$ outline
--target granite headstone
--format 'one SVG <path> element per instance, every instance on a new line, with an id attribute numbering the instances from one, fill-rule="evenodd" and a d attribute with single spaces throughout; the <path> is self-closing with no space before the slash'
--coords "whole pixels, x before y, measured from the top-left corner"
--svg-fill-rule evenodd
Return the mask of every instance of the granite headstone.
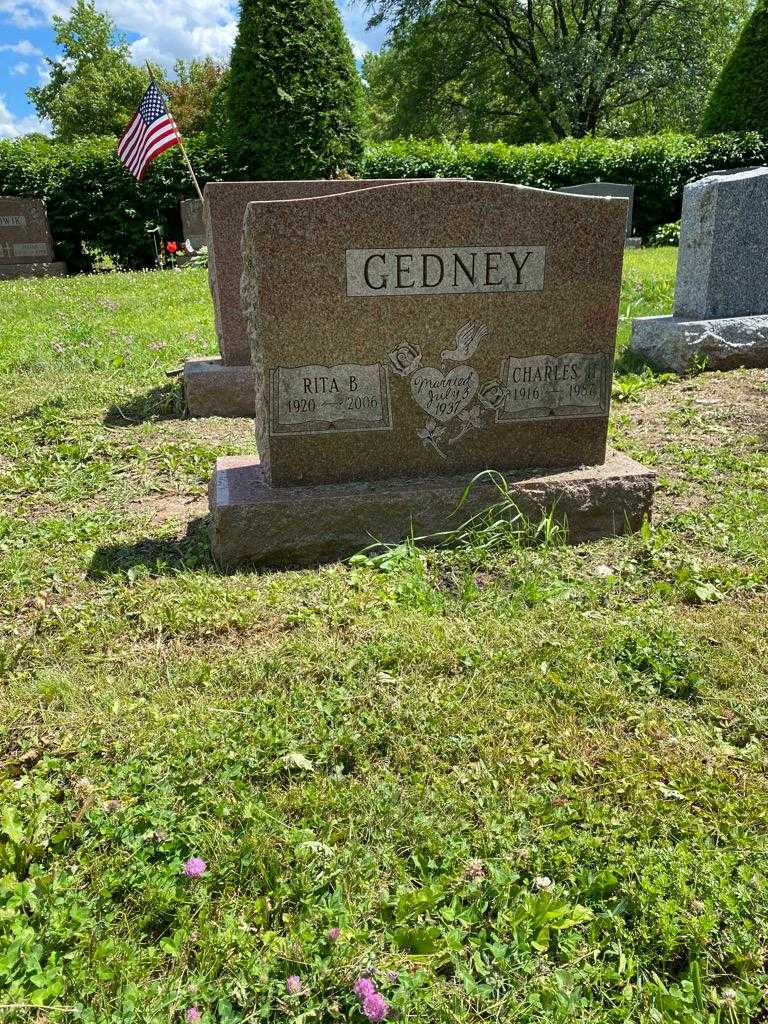
<path id="1" fill-rule="evenodd" d="M 242 294 L 256 377 L 256 422 L 259 459 L 219 460 L 211 489 L 212 537 L 217 558 L 228 566 L 248 559 L 304 562 L 349 552 L 372 536 L 406 536 L 410 524 L 425 529 L 444 521 L 474 473 L 490 468 L 515 474 L 522 501 L 545 507 L 561 501 L 560 514 L 583 518 L 576 533 L 611 532 L 638 524 L 649 511 L 653 480 L 646 470 L 611 453 L 606 464 L 606 438 L 626 217 L 626 201 L 565 195 L 488 182 L 436 181 L 393 184 L 307 199 L 252 202 L 246 212 Z M 472 500 L 489 502 L 494 488 L 485 485 Z"/>
<path id="2" fill-rule="evenodd" d="M 184 240 L 189 241 L 194 249 L 198 250 L 206 245 L 205 229 L 203 219 L 203 202 L 198 198 L 191 198 L 180 202 L 180 211 Z"/>
<path id="3" fill-rule="evenodd" d="M 686 186 L 684 192 L 679 253 L 673 316 L 639 318 L 633 322 L 632 349 L 661 368 L 685 373 L 694 361 L 710 369 L 768 366 L 768 167 L 717 172 Z"/>
<path id="4" fill-rule="evenodd" d="M 0 277 L 7 278 L 26 276 L 60 275 L 66 272 L 65 264 L 54 260 L 53 245 L 44 202 L 38 198 L 0 197 Z"/>

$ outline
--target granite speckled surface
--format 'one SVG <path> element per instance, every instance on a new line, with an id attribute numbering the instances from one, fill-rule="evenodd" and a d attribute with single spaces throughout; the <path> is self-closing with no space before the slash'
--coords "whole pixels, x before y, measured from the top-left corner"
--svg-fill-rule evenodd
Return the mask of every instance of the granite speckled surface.
<path id="1" fill-rule="evenodd" d="M 243 219 L 249 201 L 292 199 L 343 192 L 383 184 L 377 180 L 302 180 L 295 181 L 216 182 L 207 184 L 204 190 L 203 222 L 209 251 L 209 278 L 214 307 L 215 323 L 220 352 L 226 365 L 248 365 L 251 358 L 245 321 L 241 309 L 240 291 L 242 268 Z"/>
<path id="2" fill-rule="evenodd" d="M 632 348 L 659 369 L 683 374 L 689 371 L 697 361 L 708 370 L 728 370 L 741 367 L 756 368 L 768 366 L 768 315 L 715 320 L 691 321 L 668 316 L 635 319 L 633 326 Z"/>
<path id="3" fill-rule="evenodd" d="M 634 195 L 635 189 L 634 185 L 621 183 L 599 182 L 591 182 L 573 186 L 565 187 L 558 190 L 563 193 L 570 194 L 598 196 L 611 196 L 626 199 L 628 204 L 626 227 L 626 237 L 630 238 L 632 234 L 633 222 Z"/>
<path id="4" fill-rule="evenodd" d="M 718 172 L 685 186 L 673 317 L 643 317 L 634 321 L 630 348 L 658 368 L 683 373 L 695 363 L 712 370 L 768 366 L 768 342 L 766 332 L 768 320 L 768 167 Z"/>
<path id="5" fill-rule="evenodd" d="M 210 535 L 215 561 L 226 570 L 249 564 L 304 566 L 349 556 L 376 542 L 398 543 L 411 534 L 420 538 L 456 527 L 498 500 L 498 490 L 485 479 L 472 487 L 459 515 L 453 514 L 472 477 L 465 476 L 293 488 L 272 488 L 267 485 L 257 458 L 223 457 L 218 460 L 210 487 Z M 507 475 L 510 492 L 520 511 L 536 522 L 544 512 L 554 511 L 556 520 L 567 525 L 567 538 L 574 543 L 637 530 L 651 515 L 656 474 L 623 455 L 609 450 L 604 465 L 562 471 Z"/>
<path id="6" fill-rule="evenodd" d="M 686 186 L 684 193 L 674 311 L 675 318 L 692 321 L 732 318 L 768 313 L 768 167 L 713 174 Z"/>
<path id="7" fill-rule="evenodd" d="M 267 482 L 278 486 L 462 473 L 494 468 L 502 470 L 599 464 L 604 460 L 627 209 L 626 200 L 569 195 L 495 183 L 444 180 L 400 183 L 318 198 L 250 203 L 247 210 L 242 293 L 255 368 L 258 448 Z M 449 289 L 437 294 L 435 281 Z"/>
<path id="8" fill-rule="evenodd" d="M 251 366 L 226 366 L 220 358 L 197 358 L 185 360 L 183 378 L 186 409 L 191 417 L 223 416 L 234 417 L 252 417 L 254 413 L 254 398 L 255 390 L 253 370 Z"/>

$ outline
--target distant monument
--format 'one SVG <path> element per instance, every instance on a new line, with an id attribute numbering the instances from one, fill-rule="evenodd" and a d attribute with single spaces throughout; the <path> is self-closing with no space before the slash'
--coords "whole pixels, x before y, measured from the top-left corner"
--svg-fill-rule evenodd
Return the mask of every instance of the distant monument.
<path id="1" fill-rule="evenodd" d="M 634 185 L 629 184 L 600 182 L 592 182 L 563 188 L 557 191 L 570 194 L 623 198 L 629 200 L 627 216 L 625 239 L 625 246 L 629 248 L 639 248 L 642 244 L 642 239 L 633 236 Z"/>
<path id="2" fill-rule="evenodd" d="M 249 562 L 306 564 L 350 554 L 377 539 L 393 541 L 446 529 L 463 492 L 478 470 L 502 470 L 520 509 L 535 519 L 548 510 L 567 522 L 571 538 L 582 539 L 636 529 L 651 512 L 654 474 L 606 446 L 626 215 L 626 201 L 563 195 L 504 184 L 445 180 L 407 182 L 291 201 L 251 202 L 246 211 L 242 297 L 255 374 L 256 428 L 259 458 L 219 458 L 210 490 L 212 547 L 219 564 L 229 567 Z M 493 483 L 487 480 L 473 487 L 461 516 L 467 517 L 499 499 Z"/>
<path id="3" fill-rule="evenodd" d="M 60 276 L 66 274 L 66 264 L 54 260 L 53 244 L 43 200 L 35 198 L 0 197 L 0 278 L 11 278 L 45 276 Z"/>
<path id="4" fill-rule="evenodd" d="M 696 362 L 709 369 L 768 366 L 768 167 L 717 172 L 686 186 L 684 192 L 674 310 L 673 315 L 634 319 L 630 348 L 661 369 L 684 373 Z"/>

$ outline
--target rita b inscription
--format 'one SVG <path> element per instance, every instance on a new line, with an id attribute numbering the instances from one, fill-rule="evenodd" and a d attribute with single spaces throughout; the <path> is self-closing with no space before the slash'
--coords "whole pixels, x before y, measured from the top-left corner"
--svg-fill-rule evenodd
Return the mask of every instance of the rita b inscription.
<path id="1" fill-rule="evenodd" d="M 270 409 L 271 433 L 275 435 L 297 433 L 309 434 L 343 431 L 391 430 L 391 416 L 388 379 L 385 368 L 377 364 L 339 364 L 334 366 L 314 365 L 295 367 L 279 367 L 270 371 Z"/>

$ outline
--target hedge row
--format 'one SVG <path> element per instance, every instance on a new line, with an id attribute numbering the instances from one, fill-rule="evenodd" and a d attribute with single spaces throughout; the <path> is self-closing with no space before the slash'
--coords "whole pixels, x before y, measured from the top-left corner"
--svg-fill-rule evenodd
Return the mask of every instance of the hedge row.
<path id="1" fill-rule="evenodd" d="M 174 148 L 155 161 L 141 184 L 129 175 L 115 156 L 115 139 L 88 140 L 68 145 L 51 143 L 39 137 L 31 137 L 13 142 L 0 142 L 0 195 L 41 196 L 47 200 L 49 220 L 58 258 L 66 260 L 72 271 L 89 270 L 97 253 L 106 253 L 121 267 L 135 269 L 152 265 L 154 258 L 154 244 L 148 232 L 149 228 L 159 225 L 166 239 L 179 238 L 181 233 L 179 202 L 195 194 L 179 150 Z M 227 178 L 228 170 L 223 150 L 211 147 L 203 136 L 190 140 L 188 152 L 202 181 Z"/>
<path id="2" fill-rule="evenodd" d="M 659 226 L 679 219 L 684 184 L 714 170 L 767 163 L 768 139 L 755 132 L 705 137 L 667 135 L 625 140 L 572 140 L 561 143 L 513 147 L 502 144 L 459 144 L 402 140 L 368 146 L 360 174 L 366 177 L 459 177 L 510 182 L 542 188 L 555 188 L 596 180 L 634 183 L 636 187 L 635 219 L 637 232 L 648 238 Z M 13 142 L 0 142 L 0 195 L 42 195 L 48 202 L 49 216 L 59 258 L 67 260 L 73 270 L 88 269 L 95 251 L 105 252 L 123 267 L 151 266 L 154 250 L 146 229 L 158 224 L 167 239 L 180 234 L 178 204 L 194 194 L 180 154 L 175 148 L 153 163 L 140 186 L 124 170 L 114 154 L 114 140 L 104 139 L 64 146 L 35 137 Z M 201 181 L 232 179 L 224 152 L 201 136 L 189 141 L 189 153 Z"/>
<path id="3" fill-rule="evenodd" d="M 501 144 L 453 144 L 399 140 L 369 147 L 361 174 L 370 177 L 422 177 L 426 176 L 469 177 L 478 180 L 501 181 L 549 189 L 595 181 L 632 183 L 636 186 L 634 219 L 637 234 L 648 238 L 658 226 L 680 219 L 683 189 L 687 183 L 714 171 L 765 163 L 768 159 L 768 136 L 751 133 L 699 137 L 670 134 L 621 140 L 601 139 L 570 140 L 559 143 L 512 146 Z"/>

